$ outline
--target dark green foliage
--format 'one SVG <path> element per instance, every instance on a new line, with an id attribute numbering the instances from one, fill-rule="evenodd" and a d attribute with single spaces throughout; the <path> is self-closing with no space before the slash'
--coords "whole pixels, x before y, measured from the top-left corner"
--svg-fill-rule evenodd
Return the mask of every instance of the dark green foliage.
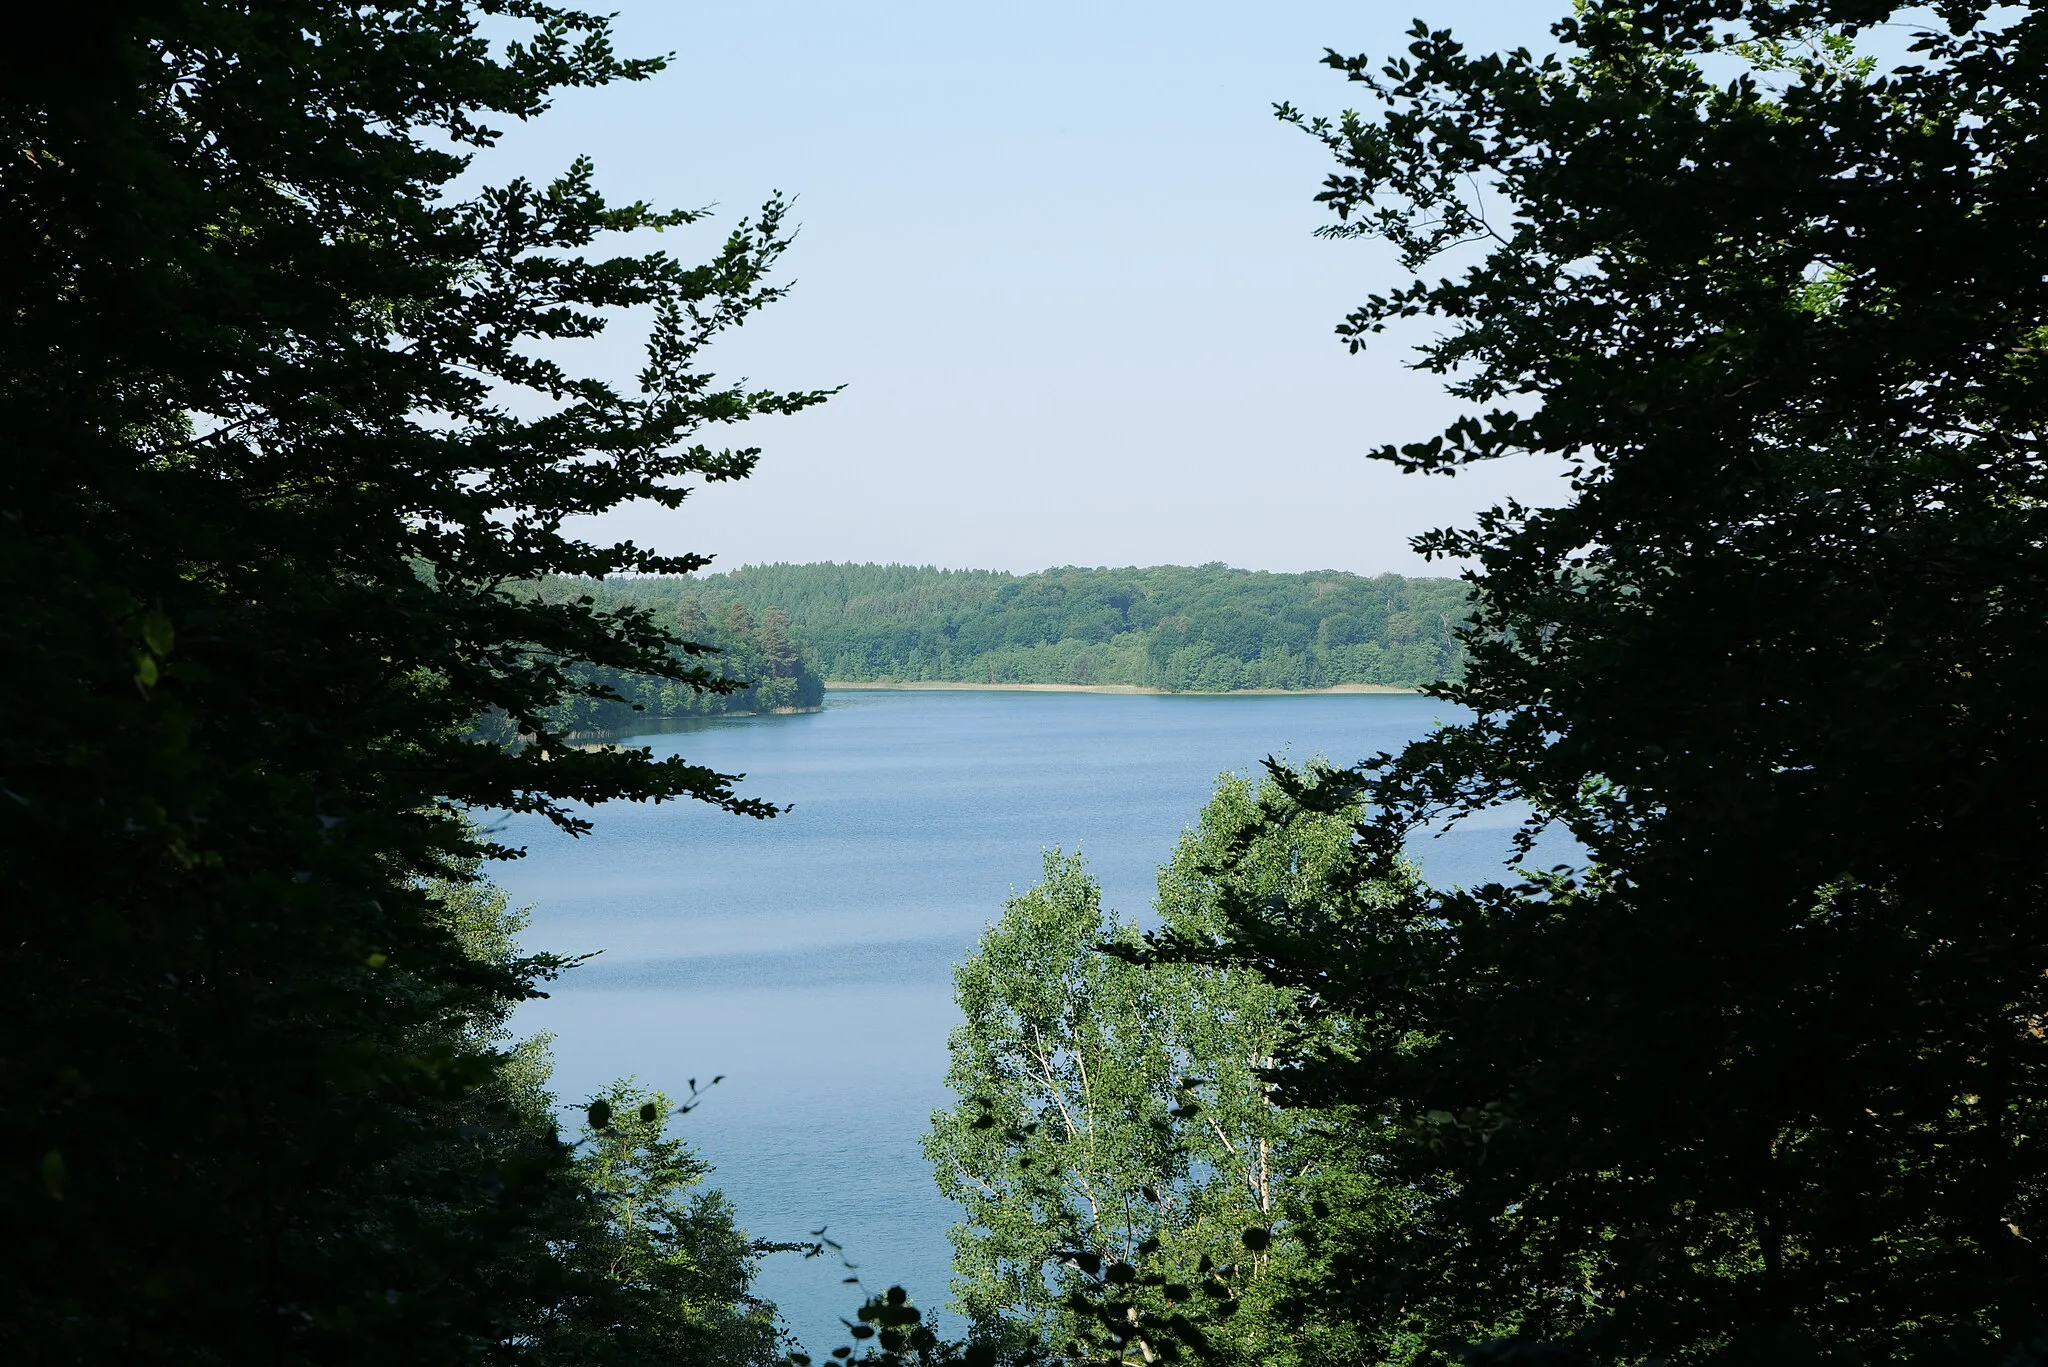
<path id="1" fill-rule="evenodd" d="M 1913 22 L 1889 3 L 1588 2 L 1559 24 L 1560 56 L 1473 56 L 1423 25 L 1393 61 L 1335 58 L 1377 111 L 1311 125 L 1342 163 L 1325 193 L 1349 233 L 1386 237 L 1418 271 L 1465 241 L 1455 271 L 1372 299 L 1345 327 L 1354 342 L 1418 313 L 1443 322 L 1423 360 L 1487 413 L 1385 457 L 1425 470 L 1526 451 L 1570 461 L 1576 497 L 1557 510 L 1502 509 L 1425 545 L 1476 560 L 1477 611 L 1464 681 L 1442 692 L 1479 714 L 1304 800 L 1374 799 L 1357 866 L 1370 877 L 1416 821 L 1521 796 L 1584 844 L 1589 872 L 1415 897 L 1366 917 L 1240 915 L 1243 945 L 1351 1033 L 1291 1081 L 1292 1100 L 1382 1120 L 1388 1171 L 1422 1198 L 1418 1232 L 1395 1243 L 1355 1229 L 1331 1255 L 1328 1300 L 1371 1322 L 1419 1324 L 1443 1361 L 1476 1336 L 1570 1337 L 1601 1362 L 2023 1363 L 2041 1355 L 2048 1214 L 2048 813 L 2039 776 L 2048 762 L 2048 384 L 2048 236 L 2042 225 L 2048 9 L 1944 3 L 1899 70 L 1857 60 L 1858 24 Z"/>
<path id="2" fill-rule="evenodd" d="M 1364 684 L 1413 687 L 1456 675 L 1461 665 L 1456 633 L 1468 611 L 1466 588 L 1453 579 L 1368 578 L 1344 573 L 1276 574 L 1212 566 L 1050 570 L 1030 575 L 889 565 L 773 564 L 675 582 L 623 581 L 616 588 L 628 601 L 669 606 L 688 593 L 715 616 L 729 602 L 779 607 L 834 681 L 925 681 L 1122 685 L 1203 691 Z"/>
<path id="3" fill-rule="evenodd" d="M 487 1093 L 555 1170 L 544 1204 L 533 1213 L 535 1265 L 545 1271 L 552 1296 L 526 1312 L 534 1316 L 523 1357 L 564 1367 L 711 1367 L 762 1367 L 777 1360 L 781 1339 L 773 1307 L 751 1295 L 752 1278 L 761 1254 L 779 1247 L 750 1241 L 721 1192 L 701 1188 L 712 1167 L 669 1131 L 675 1118 L 693 1109 L 701 1094 L 692 1081 L 690 1102 L 678 1107 L 667 1095 L 621 1080 L 587 1103 L 581 1134 L 565 1144 L 558 1136 L 546 1035 L 513 1041 L 501 1010 L 470 1024 L 470 1044 L 506 1048 Z M 428 890 L 465 949 L 479 962 L 511 964 L 527 913 L 512 909 L 503 892 L 465 865 L 460 881 L 437 881 Z M 496 1268 L 478 1267 L 480 1295 L 519 1296 L 522 1288 L 491 1277 Z M 506 1128 L 504 1119 L 480 1108 L 462 1128 L 474 1137 Z"/>
<path id="4" fill-rule="evenodd" d="M 1052 1361 L 1056 1358 L 1034 1348 L 1006 1356 L 984 1344 L 943 1340 L 924 1321 L 924 1316 L 900 1286 L 890 1286 L 886 1291 L 867 1296 L 851 1320 L 844 1320 L 851 1341 L 833 1349 L 824 1364 L 865 1364 L 869 1367 L 999 1367 L 1020 1367 Z M 813 1367 L 815 1359 L 805 1352 L 792 1351 L 782 1360 L 791 1367 Z"/>
<path id="5" fill-rule="evenodd" d="M 697 367 L 701 345 L 777 295 L 767 276 L 784 242 L 780 204 L 735 229 L 706 265 L 603 252 L 608 234 L 682 228 L 695 216 L 604 203 L 580 161 L 549 186 L 515 183 L 464 199 L 449 190 L 495 122 L 540 114 L 554 89 L 645 77 L 660 65 L 616 58 L 602 21 L 523 0 L 377 5 L 167 0 L 51 11 L 58 34 L 0 45 L 0 568 L 9 726 L 0 735 L 1 964 L 12 994 L 0 1036 L 0 1359 L 35 1363 L 478 1362 L 538 1353 L 558 1325 L 606 1315 L 612 1291 L 557 1255 L 597 1209 L 494 1024 L 560 965 L 477 947 L 469 918 L 432 888 L 472 876 L 480 845 L 459 817 L 471 805 L 565 814 L 564 802 L 695 797 L 765 816 L 711 771 L 634 752 L 576 752 L 549 725 L 578 664 L 687 678 L 657 620 L 508 592 L 547 575 L 690 571 L 703 561 L 576 539 L 567 520 L 634 498 L 674 505 L 685 477 L 742 477 L 755 455 L 701 445 L 704 427 L 813 401 L 720 387 Z M 568 370 L 574 346 L 618 308 L 652 321 L 646 369 L 624 390 Z M 481 740 L 472 723 L 494 711 L 533 741 L 515 752 Z"/>
<path id="6" fill-rule="evenodd" d="M 685 593 L 676 604 L 673 627 L 680 639 L 673 658 L 689 675 L 678 679 L 585 665 L 570 672 L 581 683 L 599 685 L 616 696 L 585 694 L 570 699 L 548 714 L 552 726 L 572 735 L 627 735 L 651 723 L 694 717 L 817 709 L 824 701 L 824 680 L 811 650 L 792 633 L 789 615 L 772 606 L 761 610 L 757 619 L 746 603 L 736 600 L 724 604 L 715 619 L 707 616 L 698 597 Z M 542 596 L 590 596 L 596 603 L 615 606 L 636 600 L 634 592 L 596 581 L 549 580 L 540 587 Z"/>

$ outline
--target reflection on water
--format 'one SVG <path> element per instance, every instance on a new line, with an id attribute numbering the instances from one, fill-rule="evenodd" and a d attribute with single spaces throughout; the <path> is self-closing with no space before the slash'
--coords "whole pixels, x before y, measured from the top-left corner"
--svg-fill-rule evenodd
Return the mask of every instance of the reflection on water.
<path id="1" fill-rule="evenodd" d="M 1268 753 L 1349 761 L 1401 745 L 1450 711 L 1434 699 L 1384 695 L 1208 697 L 879 691 L 832 693 L 823 713 L 711 721 L 642 739 L 657 752 L 748 775 L 743 791 L 794 807 L 765 824 L 689 804 L 602 808 L 593 835 L 572 841 L 531 818 L 506 822 L 503 836 L 530 854 L 496 872 L 517 901 L 535 906 L 529 947 L 601 954 L 519 1015 L 517 1027 L 554 1033 L 558 1091 L 572 1101 L 625 1073 L 672 1091 L 721 1073 L 726 1081 L 685 1122 L 756 1237 L 791 1240 L 828 1226 L 872 1286 L 901 1282 L 926 1307 L 945 1301 L 951 1207 L 938 1196 L 917 1145 L 930 1113 L 944 1104 L 945 1037 L 954 1022 L 949 973 L 1011 893 L 1036 879 L 1041 849 L 1056 845 L 1086 853 L 1112 906 L 1130 915 L 1147 910 L 1153 875 L 1224 769 L 1250 770 Z M 857 1299 L 836 1262 L 772 1258 L 761 1287 L 813 1347 L 830 1347 Z M 1467 883 L 1497 877 L 1515 814 L 1495 812 L 1416 848 L 1432 880 Z"/>

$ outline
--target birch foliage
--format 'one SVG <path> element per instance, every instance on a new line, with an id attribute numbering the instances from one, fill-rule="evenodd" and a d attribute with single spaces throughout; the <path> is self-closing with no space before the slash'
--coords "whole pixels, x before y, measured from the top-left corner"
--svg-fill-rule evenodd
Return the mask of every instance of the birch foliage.
<path id="1" fill-rule="evenodd" d="M 962 1102 L 935 1116 L 926 1144 L 941 1189 L 966 1210 L 954 1232 L 956 1301 L 980 1339 L 1016 1349 L 1037 1338 L 1055 1350 L 1117 1348 L 1145 1361 L 1195 1342 L 1228 1360 L 1286 1361 L 1293 1350 L 1270 1313 L 1297 1250 L 1285 1236 L 1290 1183 L 1298 1176 L 1298 1122 L 1275 1104 L 1274 1068 L 1299 1022 L 1292 994 L 1241 968 L 1144 962 L 1139 927 L 1102 907 L 1100 888 L 1080 856 L 1049 851 L 1040 882 L 1011 900 L 974 955 L 956 970 L 957 997 L 967 1022 L 952 1034 L 950 1082 Z M 1323 814 L 1243 844 L 1260 819 L 1260 786 L 1228 774 L 1160 874 L 1157 913 L 1164 925 L 1193 938 L 1225 930 L 1225 899 L 1308 898 L 1344 859 L 1352 821 L 1346 813 Z M 1162 1331 L 1103 1344 L 1104 1290 L 1126 1324 L 1150 1316 Z M 1167 1328 L 1178 1317 L 1196 1333 Z"/>

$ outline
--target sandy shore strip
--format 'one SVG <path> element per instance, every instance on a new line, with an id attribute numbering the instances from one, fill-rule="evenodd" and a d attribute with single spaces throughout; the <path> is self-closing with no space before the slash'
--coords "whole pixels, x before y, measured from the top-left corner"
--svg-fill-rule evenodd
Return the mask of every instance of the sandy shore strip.
<path id="1" fill-rule="evenodd" d="M 1012 691 L 1155 695 L 1162 696 L 1308 696 L 1338 694 L 1418 694 L 1420 689 L 1387 685 L 1345 684 L 1309 689 L 1256 688 L 1229 690 L 1167 690 L 1159 687 L 1114 684 L 1096 685 L 1046 683 L 995 683 L 936 681 L 828 681 L 823 686 L 828 690 L 978 691 Z"/>

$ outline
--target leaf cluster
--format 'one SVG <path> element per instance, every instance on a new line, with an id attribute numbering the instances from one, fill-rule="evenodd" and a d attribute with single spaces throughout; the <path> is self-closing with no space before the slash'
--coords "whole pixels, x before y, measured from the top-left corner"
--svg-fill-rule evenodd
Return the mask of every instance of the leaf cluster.
<path id="1" fill-rule="evenodd" d="M 505 1361 L 541 1355 L 557 1325 L 615 1313 L 618 1291 L 561 1257 L 601 1207 L 536 1100 L 536 1060 L 498 1035 L 510 1007 L 540 993 L 561 962 L 518 955 L 468 892 L 493 842 L 463 820 L 471 808 L 540 812 L 577 831 L 579 803 L 694 798 L 760 817 L 773 809 L 702 765 L 570 747 L 553 717 L 595 667 L 689 681 L 670 631 L 646 613 L 516 592 L 547 575 L 689 570 L 705 562 L 579 534 L 585 516 L 633 499 L 674 507 L 697 481 L 743 476 L 757 453 L 709 442 L 718 424 L 806 407 L 821 395 L 750 390 L 704 370 L 704 346 L 783 292 L 772 273 L 790 235 L 782 200 L 739 222 L 694 265 L 647 244 L 701 217 L 606 200 L 586 159 L 552 179 L 467 190 L 504 122 L 539 116 L 559 89 L 650 77 L 663 62 L 619 57 L 603 18 L 530 0 L 377 4 L 136 0 L 53 13 L 47 41 L 0 45 L 0 434 L 0 586 L 10 621 L 0 655 L 11 723 L 0 739 L 6 973 L 17 988 L 0 1041 L 0 1217 L 10 1231 L 0 1294 L 0 1357 L 30 1362 Z M 622 317 L 645 323 L 646 365 L 625 385 L 578 371 L 576 345 Z M 527 744 L 495 744 L 475 724 L 502 715 Z"/>
<path id="2" fill-rule="evenodd" d="M 1304 1026 L 1294 994 L 1231 962 L 1220 946 L 1237 908 L 1293 901 L 1322 905 L 1331 878 L 1347 864 L 1355 811 L 1308 815 L 1284 832 L 1265 829 L 1261 817 L 1282 796 L 1277 784 L 1227 775 L 1160 875 L 1155 946 L 1101 908 L 1099 889 L 1078 858 L 1049 852 L 1042 882 L 1012 900 L 975 955 L 956 971 L 957 998 L 967 1021 L 951 1038 L 956 1109 L 936 1115 L 925 1145 L 943 1192 L 963 1206 L 967 1218 L 954 1230 L 956 1302 L 972 1323 L 972 1340 L 1012 1354 L 1036 1347 L 1094 1362 L 1191 1354 L 1206 1362 L 1344 1361 L 1361 1346 L 1343 1324 L 1319 1317 L 1293 1293 L 1295 1281 L 1317 1256 L 1294 1233 L 1311 1204 L 1387 1214 L 1395 1204 L 1354 1166 L 1333 1166 L 1334 1147 L 1277 1104 L 1281 1058 L 1299 1049 Z"/>
<path id="3" fill-rule="evenodd" d="M 1438 691 L 1477 716 L 1306 790 L 1321 801 L 1368 795 L 1357 879 L 1391 868 L 1409 832 L 1519 800 L 1532 814 L 1521 848 L 1551 824 L 1586 850 L 1586 866 L 1407 896 L 1371 912 L 1266 924 L 1249 955 L 1350 1034 L 1305 1062 L 1288 1096 L 1386 1126 L 1388 1173 L 1417 1195 L 1416 1234 L 1395 1248 L 1361 1235 L 1329 1265 L 1328 1298 L 1392 1325 L 1407 1317 L 1440 1355 L 1483 1333 L 1565 1340 L 1606 1361 L 2007 1361 L 2040 1351 L 2042 1155 L 2044 809 L 2035 782 L 2048 661 L 2037 604 L 2048 599 L 2039 345 L 2048 316 L 2038 198 L 2047 16 L 2038 7 L 1934 6 L 1924 25 L 1893 4 L 1587 0 L 1555 27 L 1556 51 L 1477 54 L 1425 24 L 1393 58 L 1331 57 L 1371 110 L 1303 123 L 1340 163 L 1323 190 L 1341 235 L 1383 239 L 1413 276 L 1355 310 L 1341 333 L 1360 347 L 1404 319 L 1439 325 L 1417 358 L 1472 409 L 1437 438 L 1376 453 L 1409 470 L 1449 472 L 1504 455 L 1556 457 L 1570 468 L 1572 498 L 1554 509 L 1507 504 L 1417 545 L 1470 563 L 1475 606 L 1463 679 Z M 1867 43 L 1879 23 L 1909 31 L 1896 56 Z"/>

